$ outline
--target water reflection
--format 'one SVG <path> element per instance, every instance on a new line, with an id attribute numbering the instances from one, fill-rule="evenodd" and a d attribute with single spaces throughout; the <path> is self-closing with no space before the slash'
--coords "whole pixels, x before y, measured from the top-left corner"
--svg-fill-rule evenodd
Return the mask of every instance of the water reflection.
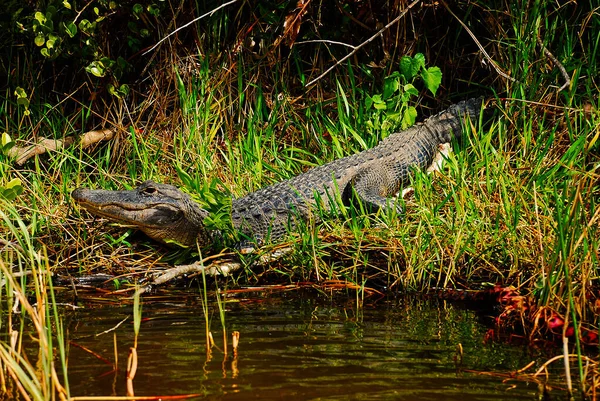
<path id="1" fill-rule="evenodd" d="M 504 372 L 520 368 L 530 361 L 523 350 L 500 344 L 483 344 L 484 329 L 474 312 L 433 301 L 404 301 L 384 302 L 358 309 L 351 303 L 295 295 L 249 298 L 227 303 L 226 323 L 229 341 L 231 331 L 241 332 L 239 355 L 234 359 L 230 345 L 227 359 L 216 346 L 208 358 L 206 352 L 205 327 L 200 300 L 189 297 L 167 302 L 146 298 L 138 347 L 139 364 L 134 386 L 137 395 L 201 394 L 201 398 L 229 400 L 268 399 L 305 400 L 313 399 L 426 400 L 502 400 L 535 399 L 537 386 L 524 383 L 505 384 L 497 378 L 458 372 L 456 365 L 457 347 L 460 343 L 464 349 L 463 368 Z M 94 335 L 114 327 L 131 313 L 131 306 L 123 307 L 91 307 L 68 314 L 66 318 L 70 338 L 69 375 L 72 395 L 125 395 L 125 368 L 128 350 L 133 343 L 132 318 L 106 334 Z M 218 311 L 214 307 L 211 318 L 211 328 L 218 348 L 222 349 L 223 341 Z M 115 336 L 119 370 L 114 373 Z"/>

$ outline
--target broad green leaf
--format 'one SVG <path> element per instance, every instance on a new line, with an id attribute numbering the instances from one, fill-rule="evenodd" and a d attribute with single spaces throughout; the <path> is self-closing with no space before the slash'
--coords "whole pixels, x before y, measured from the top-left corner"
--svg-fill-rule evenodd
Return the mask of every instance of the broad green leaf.
<path id="1" fill-rule="evenodd" d="M 29 100 L 25 97 L 21 97 L 17 98 L 17 104 L 26 107 L 30 106 L 29 105 Z"/>
<path id="2" fill-rule="evenodd" d="M 15 143 L 6 132 L 4 132 L 1 137 L 1 143 L 0 152 L 6 155 L 8 151 L 15 146 Z"/>
<path id="3" fill-rule="evenodd" d="M 3 148 L 8 144 L 9 144 L 13 141 L 12 140 L 9 134 L 5 132 L 3 132 L 1 136 L 1 144 Z"/>
<path id="4" fill-rule="evenodd" d="M 129 94 L 130 90 L 129 86 L 127 84 L 123 84 L 119 87 L 119 91 L 122 95 L 127 96 Z"/>
<path id="5" fill-rule="evenodd" d="M 133 6 L 133 13 L 137 15 L 138 14 L 142 13 L 144 10 L 143 6 L 141 4 L 137 3 Z"/>
<path id="6" fill-rule="evenodd" d="M 405 56 L 401 58 L 400 63 L 400 70 L 402 74 L 407 80 L 411 80 L 414 75 L 412 71 L 412 58 L 409 56 Z"/>
<path id="7" fill-rule="evenodd" d="M 51 55 L 48 48 L 46 47 L 44 47 L 40 49 L 41 54 L 45 57 L 50 58 L 51 56 Z"/>
<path id="8" fill-rule="evenodd" d="M 88 73 L 90 73 L 95 76 L 100 77 L 104 77 L 106 72 L 102 64 L 99 62 L 95 61 L 91 63 L 85 68 Z"/>
<path id="9" fill-rule="evenodd" d="M 90 33 L 95 27 L 95 23 L 91 23 L 89 20 L 85 19 L 82 19 L 79 24 L 79 28 L 82 32 L 86 33 Z"/>
<path id="10" fill-rule="evenodd" d="M 27 94 L 23 88 L 21 87 L 16 87 L 14 94 L 18 97 L 16 98 L 27 98 Z"/>
<path id="11" fill-rule="evenodd" d="M 413 58 L 413 63 L 416 67 L 417 68 L 417 72 L 421 69 L 425 69 L 425 56 L 421 53 L 417 53 Z"/>
<path id="12" fill-rule="evenodd" d="M 102 57 L 99 62 L 105 68 L 111 68 L 115 65 L 115 61 L 111 59 L 108 57 Z"/>
<path id="13" fill-rule="evenodd" d="M 400 62 L 400 69 L 402 74 L 407 81 L 411 81 L 415 77 L 419 71 L 422 65 L 423 61 L 422 59 L 417 57 L 413 58 L 409 56 L 403 56 Z"/>
<path id="14" fill-rule="evenodd" d="M 36 13 L 35 11 L 34 18 L 42 25 L 44 25 L 45 21 L 46 23 L 46 18 L 44 14 L 38 11 Z"/>
<path id="15" fill-rule="evenodd" d="M 411 106 L 406 109 L 403 116 L 402 124 L 402 128 L 403 130 L 408 128 L 415 124 L 417 115 L 417 112 L 415 108 Z"/>
<path id="16" fill-rule="evenodd" d="M 18 186 L 22 186 L 22 183 L 20 179 L 16 178 L 15 178 L 8 182 L 5 188 L 10 189 L 11 189 Z"/>
<path id="17" fill-rule="evenodd" d="M 386 110 L 387 108 L 387 106 L 385 102 L 382 102 L 378 103 L 374 103 L 374 108 L 378 110 Z"/>
<path id="18" fill-rule="evenodd" d="M 34 39 L 34 41 L 35 45 L 39 47 L 43 46 L 45 42 L 45 38 L 44 34 L 40 32 Z"/>
<path id="19" fill-rule="evenodd" d="M 385 79 L 384 84 L 383 95 L 383 99 L 388 99 L 398 90 L 400 86 L 399 79 L 397 78 L 389 78 L 389 77 Z"/>
<path id="20" fill-rule="evenodd" d="M 156 5 L 152 4 L 148 6 L 147 9 L 150 14 L 156 17 L 158 17 L 160 14 L 160 10 Z"/>
<path id="21" fill-rule="evenodd" d="M 107 87 L 109 94 L 110 94 L 118 98 L 120 98 L 120 96 L 113 84 L 109 84 Z"/>
<path id="22" fill-rule="evenodd" d="M 5 187 L 0 186 L 0 197 L 1 197 L 7 200 L 14 200 L 18 196 L 23 193 L 22 183 L 17 177 L 8 183 Z"/>
<path id="23" fill-rule="evenodd" d="M 404 84 L 403 91 L 406 93 L 416 96 L 420 93 L 418 91 L 413 84 L 407 84 L 405 86 Z"/>
<path id="24" fill-rule="evenodd" d="M 77 26 L 72 22 L 67 23 L 69 24 L 63 23 L 63 26 L 65 30 L 65 31 L 69 36 L 69 37 L 73 38 L 77 33 Z"/>
<path id="25" fill-rule="evenodd" d="M 435 96 L 438 89 L 441 83 L 442 75 L 441 70 L 437 67 L 431 67 L 424 70 L 421 74 L 421 76 L 427 89 Z"/>
<path id="26" fill-rule="evenodd" d="M 72 8 L 70 3 L 66 0 L 63 1 L 63 6 L 68 9 L 70 10 Z"/>

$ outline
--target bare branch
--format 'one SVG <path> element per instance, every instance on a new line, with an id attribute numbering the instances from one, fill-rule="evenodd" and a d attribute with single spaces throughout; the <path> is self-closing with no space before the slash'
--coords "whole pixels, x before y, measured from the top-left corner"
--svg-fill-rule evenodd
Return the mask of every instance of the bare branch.
<path id="1" fill-rule="evenodd" d="M 510 76 L 499 67 L 498 65 L 491 57 L 483 47 L 471 30 L 467 26 L 462 20 L 455 15 L 445 1 L 441 0 L 441 2 L 452 16 L 461 24 L 466 31 L 471 37 L 486 59 L 489 62 L 499 75 L 512 82 L 519 82 L 514 78 Z"/>
<path id="2" fill-rule="evenodd" d="M 553 63 L 560 71 L 565 81 L 565 82 L 558 90 L 559 92 L 566 88 L 566 87 L 570 86 L 571 82 L 570 77 L 565 68 L 562 64 L 544 45 L 539 35 L 538 34 L 537 38 L 537 44 L 539 45 L 543 52 Z"/>
<path id="3" fill-rule="evenodd" d="M 294 43 L 297 45 L 299 44 L 314 43 L 323 43 L 340 45 L 352 48 L 352 49 L 356 49 L 356 46 L 351 45 L 343 42 L 328 40 L 305 40 L 307 41 L 302 41 Z"/>
<path id="4" fill-rule="evenodd" d="M 152 51 L 168 38 L 176 33 L 181 30 L 186 28 L 192 24 L 205 17 L 211 15 L 220 9 L 232 4 L 239 0 L 232 0 L 227 2 L 204 14 L 198 17 L 178 28 L 166 36 L 149 49 L 141 54 L 145 55 Z"/>
<path id="5" fill-rule="evenodd" d="M 326 75 L 335 68 L 357 52 L 360 49 L 374 40 L 381 35 L 393 25 L 402 19 L 410 9 L 414 7 L 421 0 L 415 0 L 407 6 L 407 7 L 400 15 L 390 22 L 371 37 L 364 42 L 357 46 L 349 53 L 320 75 L 306 84 L 305 87 L 310 87 Z"/>

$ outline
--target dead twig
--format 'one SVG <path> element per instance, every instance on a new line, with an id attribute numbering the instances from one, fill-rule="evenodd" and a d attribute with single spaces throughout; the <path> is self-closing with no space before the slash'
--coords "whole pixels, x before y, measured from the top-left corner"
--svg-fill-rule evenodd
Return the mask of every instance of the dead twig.
<path id="1" fill-rule="evenodd" d="M 421 0 L 415 0 L 407 6 L 407 8 L 397 17 L 386 25 L 375 34 L 368 39 L 364 42 L 354 48 L 353 50 L 316 78 L 307 83 L 305 87 L 309 87 L 313 85 L 325 76 L 335 68 L 357 52 L 359 50 L 366 45 L 370 43 L 378 37 L 380 36 L 387 30 L 402 19 L 410 9 L 414 7 Z"/>
<path id="2" fill-rule="evenodd" d="M 502 70 L 486 51 L 473 33 L 461 19 L 455 14 L 452 11 L 445 1 L 441 0 L 441 2 L 447 10 L 463 27 L 473 40 L 482 53 L 486 60 L 489 62 L 499 75 L 512 82 L 516 83 L 520 83 L 519 81 L 512 77 Z"/>
<path id="3" fill-rule="evenodd" d="M 163 42 L 176 33 L 181 30 L 184 29 L 192 24 L 205 17 L 211 15 L 220 9 L 232 4 L 239 0 L 232 0 L 225 3 L 206 13 L 196 18 L 180 27 L 176 29 L 172 32 L 159 41 L 153 46 L 141 55 L 146 55 L 157 47 Z"/>
<path id="4" fill-rule="evenodd" d="M 76 140 L 74 136 L 68 136 L 61 140 L 59 139 L 53 140 L 55 139 L 40 138 L 36 144 L 22 147 L 16 146 L 10 149 L 8 153 L 8 156 L 16 159 L 16 164 L 20 166 L 24 164 L 29 159 L 37 155 L 43 154 L 49 151 L 56 151 L 73 144 Z M 114 137 L 115 131 L 110 129 L 104 129 L 102 130 L 90 131 L 82 135 L 79 143 L 82 148 L 88 147 L 95 143 L 102 141 L 109 140 Z"/>
<path id="5" fill-rule="evenodd" d="M 559 92 L 566 88 L 566 87 L 570 86 L 571 82 L 570 77 L 565 68 L 562 64 L 544 45 L 539 35 L 535 38 L 537 39 L 537 43 L 547 58 L 549 58 L 552 62 L 559 70 L 564 78 L 565 82 L 558 90 Z"/>

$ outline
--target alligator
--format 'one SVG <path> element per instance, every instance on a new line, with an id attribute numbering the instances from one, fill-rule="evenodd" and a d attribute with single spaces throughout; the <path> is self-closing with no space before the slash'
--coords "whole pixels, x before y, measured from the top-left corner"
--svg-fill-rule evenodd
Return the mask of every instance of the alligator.
<path id="1" fill-rule="evenodd" d="M 483 98 L 462 101 L 435 115 L 401 132 L 391 134 L 373 148 L 315 167 L 300 175 L 232 200 L 231 209 L 231 226 L 246 238 L 259 244 L 280 239 L 300 224 L 312 218 L 318 221 L 320 213 L 315 213 L 317 208 L 327 212 L 336 212 L 340 202 L 345 205 L 358 199 L 371 210 L 402 211 L 393 197 L 409 182 L 411 173 L 415 168 L 424 169 L 431 165 L 440 145 L 460 139 L 462 132 L 462 123 L 467 116 L 473 119 L 478 116 L 483 106 Z M 219 234 L 207 228 L 204 221 L 210 213 L 194 201 L 192 197 L 174 186 L 146 180 L 135 189 L 114 191 L 79 188 L 72 192 L 72 197 L 83 209 L 121 224 L 136 227 L 150 237 L 160 242 L 179 245 L 185 247 L 210 245 Z"/>

